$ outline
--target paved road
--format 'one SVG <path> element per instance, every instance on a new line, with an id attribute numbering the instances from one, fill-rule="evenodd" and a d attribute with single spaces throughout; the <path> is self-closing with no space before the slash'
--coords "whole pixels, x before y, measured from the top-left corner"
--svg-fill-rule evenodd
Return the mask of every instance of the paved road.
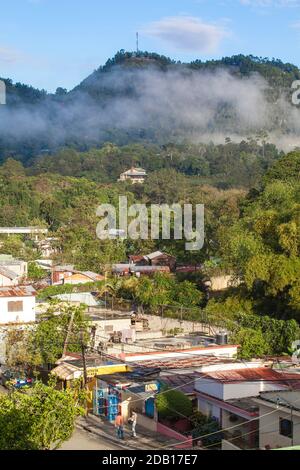
<path id="1" fill-rule="evenodd" d="M 60 450 L 125 450 L 115 444 L 113 444 L 107 440 L 100 437 L 96 437 L 87 431 L 81 430 L 76 428 L 71 439 L 63 444 Z"/>

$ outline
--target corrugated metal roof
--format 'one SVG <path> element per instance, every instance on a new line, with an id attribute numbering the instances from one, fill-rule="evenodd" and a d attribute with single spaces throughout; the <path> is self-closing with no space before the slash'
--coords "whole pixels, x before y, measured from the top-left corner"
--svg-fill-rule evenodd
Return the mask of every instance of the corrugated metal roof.
<path id="1" fill-rule="evenodd" d="M 193 394 L 194 392 L 194 379 L 198 377 L 198 373 L 193 373 L 189 374 L 185 374 L 171 375 L 161 376 L 160 381 L 164 383 L 171 388 L 175 388 L 185 393 L 186 394 Z"/>
<path id="2" fill-rule="evenodd" d="M 15 287 L 4 287 L 0 288 L 0 297 L 22 297 L 33 296 L 37 295 L 35 289 L 31 286 L 17 286 Z"/>
<path id="3" fill-rule="evenodd" d="M 80 373 L 81 373 L 80 369 L 77 367 L 69 363 L 62 363 L 51 371 L 51 374 L 55 375 L 61 379 L 62 380 L 67 380 L 68 378 L 72 378 L 72 377 L 75 372 Z"/>
<path id="4" fill-rule="evenodd" d="M 270 368 L 266 367 L 262 367 L 260 368 L 251 368 L 228 370 L 218 371 L 201 374 L 201 378 L 207 378 L 215 380 L 224 383 L 240 382 L 258 380 L 274 381 L 278 380 L 282 381 L 291 379 L 300 381 L 300 374 L 292 374 L 282 373 Z"/>
<path id="5" fill-rule="evenodd" d="M 196 357 L 184 358 L 169 359 L 149 360 L 139 362 L 138 360 L 134 362 L 145 367 L 158 367 L 162 370 L 175 369 L 181 369 L 200 368 L 203 366 L 209 365 L 229 363 L 233 363 L 233 359 L 210 356 L 194 356 Z"/>
<path id="6" fill-rule="evenodd" d="M 12 270 L 8 269 L 5 267 L 1 267 L 1 264 L 0 267 L 0 274 L 7 278 L 11 280 L 13 280 L 19 276 L 14 272 Z"/>

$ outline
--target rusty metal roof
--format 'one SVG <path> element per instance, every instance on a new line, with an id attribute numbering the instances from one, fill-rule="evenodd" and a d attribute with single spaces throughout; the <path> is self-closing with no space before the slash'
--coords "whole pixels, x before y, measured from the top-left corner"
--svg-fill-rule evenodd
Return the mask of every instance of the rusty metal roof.
<path id="1" fill-rule="evenodd" d="M 227 370 L 202 373 L 201 377 L 205 379 L 206 378 L 218 381 L 224 383 L 243 382 L 264 380 L 267 381 L 278 381 L 291 380 L 300 381 L 300 374 L 283 373 L 268 367 L 263 367 L 259 368 L 250 368 Z"/>
<path id="2" fill-rule="evenodd" d="M 1 287 L 0 290 L 0 297 L 23 297 L 34 296 L 36 295 L 36 291 L 33 287 L 29 285 L 30 286 L 25 286 L 5 287 Z"/>
<path id="3" fill-rule="evenodd" d="M 204 366 L 217 364 L 232 363 L 235 361 L 229 358 L 221 357 L 209 356 L 193 356 L 195 357 L 186 358 L 166 359 L 165 358 L 142 361 L 135 360 L 135 364 L 139 364 L 145 367 L 159 367 L 163 370 L 174 369 L 183 369 L 200 368 Z"/>

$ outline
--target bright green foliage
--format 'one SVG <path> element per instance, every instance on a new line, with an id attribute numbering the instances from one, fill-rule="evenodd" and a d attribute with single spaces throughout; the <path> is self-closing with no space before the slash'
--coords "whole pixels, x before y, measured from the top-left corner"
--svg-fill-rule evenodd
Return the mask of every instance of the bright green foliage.
<path id="1" fill-rule="evenodd" d="M 69 439 L 73 433 L 75 421 L 78 416 L 84 412 L 80 402 L 83 398 L 79 392 L 74 389 L 63 391 L 56 390 L 54 385 L 47 386 L 37 381 L 34 387 L 23 393 L 19 391 L 15 391 L 11 394 L 7 395 L 0 395 L 0 450 L 47 450 L 59 448 L 63 442 Z"/>
<path id="2" fill-rule="evenodd" d="M 202 443 L 202 446 L 211 446 L 211 447 L 215 444 L 220 444 L 222 439 L 222 433 L 217 433 L 220 429 L 220 425 L 218 421 L 210 417 L 207 417 L 198 411 L 192 413 L 191 420 L 193 424 L 193 428 L 192 433 L 193 439 L 199 438 Z"/>
<path id="3" fill-rule="evenodd" d="M 35 281 L 40 280 L 46 277 L 47 276 L 47 272 L 43 269 L 39 267 L 36 263 L 32 262 L 28 264 L 28 278 Z"/>
<path id="4" fill-rule="evenodd" d="M 130 279 L 125 279 L 118 287 L 119 295 L 123 295 L 126 299 L 132 299 L 145 306 L 155 309 L 159 306 L 164 305 L 174 305 L 192 307 L 199 305 L 203 298 L 203 293 L 199 291 L 196 285 L 189 281 L 178 282 L 174 276 L 167 274 L 157 273 L 153 276 L 149 277 L 145 276 L 138 279 L 134 278 Z"/>
<path id="5" fill-rule="evenodd" d="M 280 318 L 293 318 L 300 319 L 299 286 L 300 272 L 300 194 L 299 171 L 300 152 L 293 152 L 279 160 L 269 172 L 264 189 L 252 199 L 244 203 L 243 216 L 229 228 L 219 231 L 221 252 L 225 266 L 245 281 L 248 291 L 247 295 L 253 298 L 253 310 L 258 313 L 271 314 Z"/>
<path id="6" fill-rule="evenodd" d="M 38 323 L 37 328 L 33 331 L 29 341 L 29 358 L 28 362 L 35 365 L 54 364 L 62 355 L 64 344 L 72 315 L 73 317 L 73 322 L 70 335 L 68 341 L 68 351 L 73 352 L 81 352 L 81 330 L 86 341 L 88 337 L 89 324 L 85 316 L 85 306 L 78 307 L 65 304 L 54 303 L 44 315 L 44 319 Z"/>
<path id="7" fill-rule="evenodd" d="M 190 399 L 182 392 L 177 390 L 167 390 L 160 393 L 156 396 L 156 405 L 158 413 L 159 418 L 163 419 L 168 418 L 179 419 L 185 417 L 189 417 L 192 413 L 192 403 Z"/>
<path id="8" fill-rule="evenodd" d="M 260 358 L 268 354 L 269 350 L 269 346 L 261 330 L 257 330 L 249 328 L 240 328 L 237 333 L 232 335 L 230 339 L 231 343 L 235 344 L 240 345 L 238 352 L 238 357 L 242 359 Z"/>

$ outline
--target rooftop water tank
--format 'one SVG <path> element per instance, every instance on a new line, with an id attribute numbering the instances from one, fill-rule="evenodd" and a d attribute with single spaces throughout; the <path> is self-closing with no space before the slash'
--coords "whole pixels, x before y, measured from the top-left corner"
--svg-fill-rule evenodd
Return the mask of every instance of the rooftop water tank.
<path id="1" fill-rule="evenodd" d="M 226 331 L 220 331 L 220 332 L 216 334 L 216 344 L 219 345 L 227 345 L 228 343 L 228 336 Z"/>

